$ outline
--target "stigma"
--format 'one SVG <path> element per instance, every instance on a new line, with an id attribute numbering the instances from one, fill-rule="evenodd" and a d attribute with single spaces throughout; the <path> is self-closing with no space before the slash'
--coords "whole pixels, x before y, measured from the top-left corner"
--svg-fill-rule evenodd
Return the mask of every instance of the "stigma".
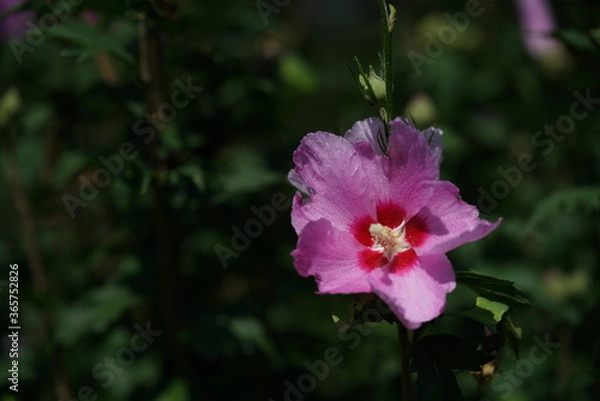
<path id="1" fill-rule="evenodd" d="M 411 248 L 406 239 L 405 226 L 403 223 L 398 227 L 393 229 L 378 223 L 370 224 L 369 231 L 373 240 L 373 244 L 372 249 L 383 253 L 389 261 L 396 254 L 407 250 Z"/>

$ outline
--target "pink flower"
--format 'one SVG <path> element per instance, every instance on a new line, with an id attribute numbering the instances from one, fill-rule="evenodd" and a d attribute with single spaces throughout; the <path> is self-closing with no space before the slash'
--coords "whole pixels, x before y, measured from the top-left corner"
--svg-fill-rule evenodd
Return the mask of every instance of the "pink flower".
<path id="1" fill-rule="evenodd" d="M 0 40 L 7 40 L 22 37 L 27 28 L 26 22 L 32 17 L 31 13 L 20 11 L 0 21 Z M 4 12 L 25 2 L 23 0 L 0 0 L 0 13 Z"/>
<path id="2" fill-rule="evenodd" d="M 320 293 L 375 293 L 387 303 L 406 327 L 413 329 L 440 315 L 445 306 L 446 294 L 454 289 L 456 284 L 453 269 L 445 253 L 463 244 L 487 236 L 498 224 L 479 219 L 477 208 L 460 200 L 458 189 L 449 182 L 439 180 L 439 165 L 441 161 L 441 131 L 433 127 L 421 132 L 405 120 L 399 118 L 391 122 L 391 132 L 386 156 L 381 150 L 376 136 L 384 129 L 380 119 L 369 119 L 358 122 L 342 137 L 324 132 L 308 134 L 294 153 L 295 168 L 290 172 L 289 181 L 308 196 L 296 193 L 292 208 L 292 224 L 299 237 L 296 249 L 292 252 L 295 267 L 301 276 L 315 276 Z"/>
<path id="3" fill-rule="evenodd" d="M 551 8 L 546 0 L 516 0 L 520 23 L 526 47 L 529 53 L 532 57 L 537 58 L 549 52 L 555 51 L 561 46 L 560 42 L 551 36 L 556 29 L 556 25 Z"/>

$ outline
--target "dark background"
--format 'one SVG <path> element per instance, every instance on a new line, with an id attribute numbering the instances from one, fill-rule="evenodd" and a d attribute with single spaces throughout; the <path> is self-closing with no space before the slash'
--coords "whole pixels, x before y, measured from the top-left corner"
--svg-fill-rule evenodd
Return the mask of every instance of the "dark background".
<path id="1" fill-rule="evenodd" d="M 233 250 L 233 235 L 255 217 L 253 210 L 293 196 L 294 190 L 286 181 L 293 151 L 305 133 L 321 130 L 341 134 L 356 121 L 376 114 L 357 89 L 350 62 L 356 54 L 364 64 L 376 64 L 381 42 L 377 2 L 366 0 L 294 0 L 263 20 L 254 1 L 229 0 L 105 2 L 88 0 L 72 7 L 61 21 L 33 40 L 26 20 L 38 25 L 52 9 L 47 2 L 31 1 L 26 12 L 2 27 L 0 91 L 0 260 L 2 304 L 7 305 L 8 264 L 19 264 L 19 394 L 8 390 L 9 340 L 2 341 L 0 400 L 249 400 L 285 400 L 286 380 L 294 383 L 333 346 L 343 358 L 306 396 L 307 400 L 400 400 L 398 348 L 394 328 L 385 322 L 368 328 L 355 348 L 337 334 L 338 326 L 351 319 L 353 295 L 313 295 L 317 285 L 295 273 L 290 255 L 296 240 L 287 209 L 277 210 L 272 223 Z M 526 51 L 514 1 L 483 1 L 483 11 L 433 57 L 427 36 L 450 24 L 444 13 L 464 12 L 465 1 L 395 1 L 399 15 L 394 36 L 396 113 L 411 116 L 421 129 L 434 124 L 444 130 L 443 178 L 458 184 L 464 200 L 480 206 L 486 219 L 504 218 L 502 225 L 487 238 L 449 253 L 456 270 L 472 270 L 513 281 L 530 295 L 535 305 L 512 316 L 522 330 L 521 372 L 502 351 L 494 382 L 480 386 L 467 371 L 456 375 L 466 400 L 600 400 L 600 317 L 598 271 L 600 260 L 600 112 L 598 103 L 560 141 L 543 135 L 544 126 L 570 114 L 576 91 L 600 98 L 600 7 L 596 1 L 551 1 L 561 48 L 539 56 Z M 187 81 L 202 89 L 161 129 L 152 128 L 143 117 L 163 104 Z M 473 307 L 473 294 L 461 288 L 449 295 L 447 313 Z M 559 344 L 541 363 L 532 363 L 528 354 L 544 338 Z M 145 326 L 157 331 L 145 348 L 136 333 Z M 431 58 L 416 70 L 408 57 L 410 50 Z M 517 169 L 524 154 L 530 154 L 536 167 L 530 173 Z M 101 177 L 101 157 L 113 160 L 114 173 Z M 117 156 L 124 142 L 130 144 L 127 161 Z M 3 333 L 9 324 L 7 307 L 0 317 Z M 111 180 L 95 191 L 89 180 Z M 70 213 L 64 202 L 83 202 Z M 492 194 L 493 202 L 480 200 L 482 191 Z M 235 252 L 219 261 L 216 251 Z"/>

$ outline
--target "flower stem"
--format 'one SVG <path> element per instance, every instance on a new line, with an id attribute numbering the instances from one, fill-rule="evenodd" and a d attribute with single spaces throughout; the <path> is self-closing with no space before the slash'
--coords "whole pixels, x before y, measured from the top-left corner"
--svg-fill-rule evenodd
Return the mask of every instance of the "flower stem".
<path id="1" fill-rule="evenodd" d="M 392 116 L 393 108 L 393 94 L 392 61 L 392 22 L 390 20 L 390 8 L 388 7 L 387 0 L 379 0 L 381 18 L 381 22 L 383 38 L 383 51 L 382 58 L 383 76 L 385 83 L 386 100 L 385 107 L 385 121 L 386 127 L 389 127 L 389 122 Z"/>
<path id="2" fill-rule="evenodd" d="M 397 321 L 397 327 L 398 337 L 400 348 L 401 370 L 402 383 L 403 401 L 412 401 L 412 388 L 411 375 L 408 350 L 409 352 L 409 346 L 408 331 L 406 327 L 401 323 Z"/>

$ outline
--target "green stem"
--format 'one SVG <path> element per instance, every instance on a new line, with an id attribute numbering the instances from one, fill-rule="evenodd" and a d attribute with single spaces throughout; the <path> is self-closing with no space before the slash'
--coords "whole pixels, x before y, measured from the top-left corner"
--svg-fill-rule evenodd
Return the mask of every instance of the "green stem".
<path id="1" fill-rule="evenodd" d="M 400 346 L 401 370 L 402 385 L 403 401 L 412 401 L 412 387 L 410 366 L 408 353 L 409 349 L 408 330 L 402 323 L 398 322 L 397 323 L 398 338 Z"/>
<path id="2" fill-rule="evenodd" d="M 389 127 L 389 122 L 392 115 L 393 107 L 393 95 L 392 50 L 392 31 L 389 20 L 390 11 L 386 0 L 380 0 L 379 2 L 381 18 L 381 22 L 383 38 L 383 78 L 385 82 L 386 98 L 385 110 L 386 114 L 385 124 Z"/>

